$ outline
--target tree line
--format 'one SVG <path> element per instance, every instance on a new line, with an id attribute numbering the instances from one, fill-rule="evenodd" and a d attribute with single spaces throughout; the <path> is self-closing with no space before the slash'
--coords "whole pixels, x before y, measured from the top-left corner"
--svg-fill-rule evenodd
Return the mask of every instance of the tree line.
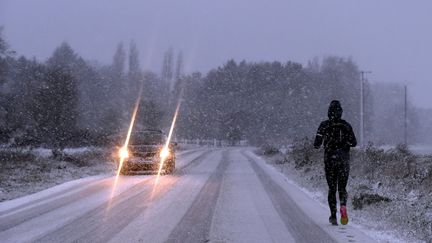
<path id="1" fill-rule="evenodd" d="M 288 143 L 296 139 L 313 136 L 320 121 L 326 118 L 328 105 L 332 99 L 341 100 L 344 110 L 344 118 L 352 123 L 355 131 L 359 132 L 360 106 L 360 69 L 352 59 L 333 56 L 309 61 L 307 65 L 294 62 L 238 62 L 231 60 L 205 74 L 197 72 L 189 74 L 183 73 L 183 55 L 179 51 L 176 56 L 172 48 L 165 52 L 160 73 L 141 70 L 138 47 L 132 40 L 126 48 L 121 42 L 113 54 L 112 62 L 107 65 L 88 61 L 79 56 L 68 43 L 61 43 L 46 62 L 17 56 L 9 47 L 0 32 L 0 143 L 19 146 L 40 146 L 55 147 L 118 144 L 127 128 L 134 103 L 141 85 L 143 90 L 137 122 L 137 129 L 150 128 L 168 129 L 176 104 L 181 100 L 181 108 L 176 130 L 176 138 L 229 140 L 234 144 L 241 140 L 248 140 L 251 144 L 276 143 Z M 365 139 L 374 141 L 389 140 L 388 133 L 377 133 L 376 129 L 381 126 L 374 95 L 374 86 L 367 81 L 364 83 Z M 387 110 L 380 107 L 381 114 Z M 415 121 L 415 114 L 409 117 Z M 399 123 L 394 123 L 397 130 Z"/>
<path id="2" fill-rule="evenodd" d="M 344 117 L 352 122 L 354 127 L 359 127 L 360 88 L 359 69 L 352 60 L 338 57 L 327 57 L 320 62 L 316 59 L 310 62 L 304 68 L 300 63 L 290 62 L 260 62 L 256 63 L 243 61 L 238 63 L 233 60 L 229 61 L 221 67 L 212 70 L 205 76 L 194 74 L 185 78 L 185 98 L 179 124 L 179 132 L 182 137 L 194 137 L 224 139 L 235 141 L 246 139 L 254 144 L 289 142 L 293 140 L 313 135 L 320 121 L 326 118 L 329 102 L 333 99 L 340 99 L 345 109 Z M 365 111 L 368 115 L 371 111 L 371 99 L 367 98 Z M 370 93 L 366 82 L 365 97 L 369 97 Z M 369 130 L 370 123 L 366 117 L 366 126 Z"/>
<path id="3" fill-rule="evenodd" d="M 137 120 L 137 129 L 148 128 L 159 128 L 165 125 L 169 102 L 167 98 L 172 91 L 168 87 L 174 78 L 162 80 L 161 76 L 151 72 L 141 70 L 139 59 L 139 52 L 135 42 L 130 42 L 127 50 L 121 42 L 117 47 L 111 64 L 107 65 L 86 61 L 76 53 L 68 43 L 63 43 L 56 48 L 51 56 L 44 62 L 24 57 L 17 57 L 0 35 L 0 143 L 16 146 L 42 146 L 63 148 L 67 146 L 105 145 L 113 143 L 119 143 L 129 124 L 131 113 L 141 85 L 144 87 Z M 172 72 L 174 68 L 174 61 L 170 65 L 165 65 L 164 72 Z M 171 49 L 166 58 L 174 59 Z"/>

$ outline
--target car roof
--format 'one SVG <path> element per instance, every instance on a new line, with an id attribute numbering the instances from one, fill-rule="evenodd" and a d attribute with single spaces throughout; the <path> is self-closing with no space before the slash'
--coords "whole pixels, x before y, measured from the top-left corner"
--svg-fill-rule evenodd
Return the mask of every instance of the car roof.
<path id="1" fill-rule="evenodd" d="M 157 133 L 164 134 L 164 132 L 162 130 L 158 129 L 146 129 L 142 130 L 136 131 L 136 133 Z"/>

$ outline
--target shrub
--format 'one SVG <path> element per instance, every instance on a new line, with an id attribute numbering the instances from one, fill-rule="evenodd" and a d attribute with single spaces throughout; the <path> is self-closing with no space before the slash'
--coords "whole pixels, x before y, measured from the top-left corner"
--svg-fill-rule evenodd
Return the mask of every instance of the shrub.
<path id="1" fill-rule="evenodd" d="M 261 150 L 264 155 L 274 155 L 280 153 L 279 149 L 274 145 L 266 144 L 261 146 Z"/>
<path id="2" fill-rule="evenodd" d="M 398 144 L 395 149 L 395 152 L 405 156 L 409 156 L 412 155 L 412 152 L 411 152 L 406 144 Z"/>
<path id="3" fill-rule="evenodd" d="M 352 201 L 354 210 L 359 210 L 363 209 L 364 206 L 378 203 L 385 202 L 391 202 L 391 199 L 381 196 L 377 194 L 361 193 L 360 194 L 353 197 Z"/>
<path id="4" fill-rule="evenodd" d="M 313 163 L 318 161 L 319 159 L 320 154 L 319 150 L 314 149 L 312 141 L 306 137 L 303 139 L 294 141 L 290 154 L 294 161 L 297 168 L 303 167 L 307 165 L 313 164 Z"/>
<path id="5" fill-rule="evenodd" d="M 7 149 L 9 150 L 4 150 L 0 151 L 0 161 L 3 162 L 14 161 L 12 162 L 23 161 L 34 160 L 36 159 L 35 155 L 34 155 L 28 151 L 26 151 L 15 149 Z"/>
<path id="6" fill-rule="evenodd" d="M 361 174 L 371 175 L 379 173 L 382 176 L 389 176 L 395 178 L 404 178 L 411 175 L 415 176 L 418 174 L 417 169 L 417 164 L 416 162 L 418 158 L 404 145 L 398 145 L 394 148 L 387 151 L 375 146 L 370 142 L 364 150 L 353 150 L 352 157 L 354 163 L 352 163 L 356 169 L 359 168 Z"/>
<path id="7" fill-rule="evenodd" d="M 55 149 L 53 149 L 52 152 L 54 159 L 67 162 L 73 164 L 78 167 L 86 167 L 91 165 L 94 161 L 94 159 L 105 160 L 107 157 L 107 152 L 102 150 L 98 150 L 92 149 L 86 151 L 73 153 L 68 153 L 63 150 Z"/>
<path id="8" fill-rule="evenodd" d="M 373 143 L 369 142 L 367 146 L 366 147 L 365 152 L 366 158 L 368 162 L 373 164 L 374 165 L 382 164 L 386 162 L 386 154 L 384 150 L 377 147 L 375 147 Z"/>

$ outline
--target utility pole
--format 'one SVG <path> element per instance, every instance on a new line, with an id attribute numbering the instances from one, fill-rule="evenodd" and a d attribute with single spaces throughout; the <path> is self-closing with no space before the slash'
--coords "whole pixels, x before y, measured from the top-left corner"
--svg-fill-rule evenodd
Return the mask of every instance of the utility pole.
<path id="1" fill-rule="evenodd" d="M 404 143 L 406 147 L 408 145 L 407 140 L 407 127 L 408 123 L 407 116 L 407 85 L 405 85 L 404 88 Z"/>
<path id="2" fill-rule="evenodd" d="M 360 146 L 363 147 L 364 145 L 364 78 L 365 74 L 372 73 L 371 71 L 360 71 L 361 75 L 361 78 L 360 83 L 361 81 L 360 88 Z"/>

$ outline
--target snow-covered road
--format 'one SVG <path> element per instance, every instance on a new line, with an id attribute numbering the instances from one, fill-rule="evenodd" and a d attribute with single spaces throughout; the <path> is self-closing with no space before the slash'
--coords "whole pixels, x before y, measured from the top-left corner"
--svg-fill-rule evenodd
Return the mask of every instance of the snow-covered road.
<path id="1" fill-rule="evenodd" d="M 253 154 L 250 148 L 227 148 L 225 149 L 197 149 L 180 153 L 177 157 L 177 168 L 175 174 L 162 176 L 155 187 L 156 175 L 123 176 L 119 178 L 115 191 L 113 191 L 115 177 L 99 176 L 73 181 L 29 196 L 9 201 L 0 204 L 0 242 L 375 242 L 370 238 L 353 226 L 329 226 L 327 209 L 312 199 L 272 167 L 267 165 L 262 159 Z"/>

